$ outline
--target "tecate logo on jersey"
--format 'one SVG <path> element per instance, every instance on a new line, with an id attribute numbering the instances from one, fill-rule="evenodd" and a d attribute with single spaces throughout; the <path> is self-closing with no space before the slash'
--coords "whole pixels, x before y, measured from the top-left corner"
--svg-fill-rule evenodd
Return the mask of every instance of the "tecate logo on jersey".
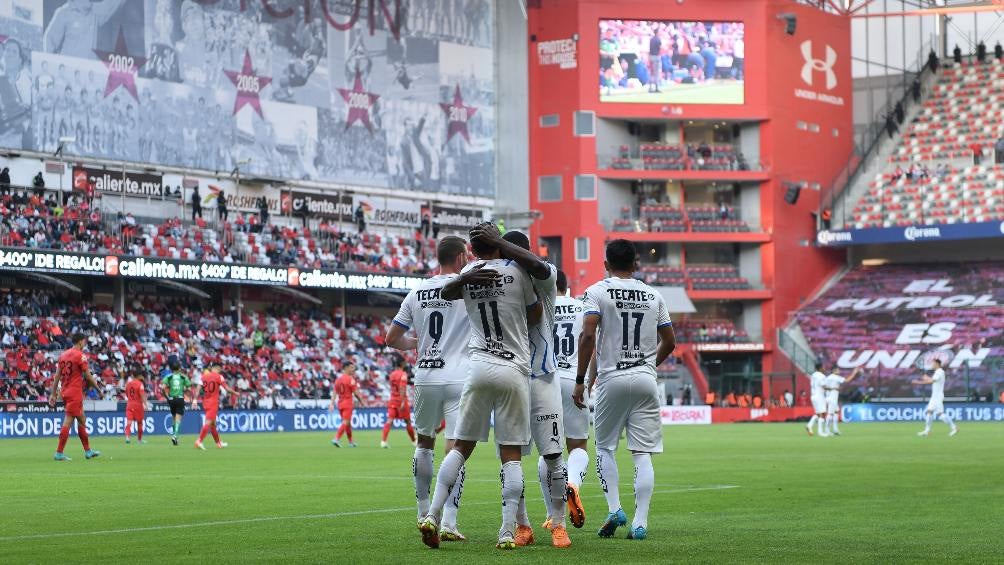
<path id="1" fill-rule="evenodd" d="M 904 238 L 909 241 L 914 241 L 918 239 L 936 239 L 941 237 L 941 231 L 939 227 L 924 228 L 911 226 L 904 229 Z"/>
<path id="2" fill-rule="evenodd" d="M 832 243 L 841 242 L 849 243 L 853 241 L 853 234 L 850 232 L 833 232 L 826 230 L 824 230 L 817 233 L 817 243 L 820 245 L 828 245 Z"/>

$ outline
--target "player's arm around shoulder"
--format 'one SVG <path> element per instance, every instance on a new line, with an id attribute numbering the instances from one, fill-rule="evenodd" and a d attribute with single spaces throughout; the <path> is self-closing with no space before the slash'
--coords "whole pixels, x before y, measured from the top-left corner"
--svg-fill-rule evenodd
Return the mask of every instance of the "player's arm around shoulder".
<path id="1" fill-rule="evenodd" d="M 498 272 L 493 269 L 485 268 L 485 263 L 481 262 L 465 269 L 463 273 L 445 285 L 440 293 L 440 297 L 445 300 L 458 300 L 462 299 L 464 286 L 469 284 L 477 286 L 485 286 L 496 283 L 500 276 Z"/>

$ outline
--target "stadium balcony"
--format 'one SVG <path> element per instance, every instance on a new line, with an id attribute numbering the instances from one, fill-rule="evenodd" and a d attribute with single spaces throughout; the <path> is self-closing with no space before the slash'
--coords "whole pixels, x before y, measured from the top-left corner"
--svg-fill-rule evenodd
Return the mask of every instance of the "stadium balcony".
<path id="1" fill-rule="evenodd" d="M 681 267 L 665 265 L 642 265 L 639 272 L 640 278 L 648 284 L 663 286 L 678 286 L 697 291 L 744 291 L 752 288 L 747 279 L 739 276 L 737 267 L 725 265 L 706 265 Z"/>
<path id="2" fill-rule="evenodd" d="M 751 341 L 747 331 L 737 328 L 732 320 L 719 318 L 695 318 L 691 317 L 673 323 L 678 343 L 747 343 Z"/>
<path id="3" fill-rule="evenodd" d="M 737 218 L 735 207 L 729 206 L 723 208 L 720 206 L 696 205 L 687 206 L 685 209 L 665 204 L 640 205 L 636 217 L 630 207 L 622 207 L 620 218 L 614 220 L 610 230 L 617 232 L 722 232 L 747 233 L 751 231 L 749 226 L 743 221 Z"/>
<path id="4" fill-rule="evenodd" d="M 233 221 L 221 222 L 215 225 L 199 218 L 193 223 L 178 219 L 135 218 L 131 215 L 100 213 L 93 204 L 78 194 L 68 196 L 64 206 L 58 206 L 54 193 L 38 192 L 28 187 L 11 187 L 11 192 L 0 195 L 0 246 L 51 249 L 91 253 L 118 253 L 138 256 L 273 265 L 344 269 L 367 272 L 392 273 L 425 273 L 431 268 L 435 241 L 416 232 L 409 237 L 352 232 L 322 221 L 315 229 L 276 224 L 260 225 L 256 215 L 233 214 Z"/>
<path id="5" fill-rule="evenodd" d="M 818 297 L 795 313 L 793 319 L 805 338 L 809 357 L 829 366 L 837 365 L 847 372 L 862 365 L 863 375 L 854 385 L 863 390 L 871 389 L 870 397 L 918 398 L 928 395 L 929 389 L 910 382 L 930 366 L 917 366 L 928 356 L 954 360 L 947 363 L 946 395 L 959 397 L 974 392 L 985 393 L 999 388 L 1000 354 L 1004 332 L 1004 309 L 1000 301 L 1000 283 L 1004 278 L 1004 262 L 969 262 L 964 264 L 944 262 L 928 264 L 895 264 L 854 268 L 839 277 Z M 923 335 L 907 338 L 907 328 L 919 328 Z M 946 332 L 937 334 L 935 328 L 942 328 Z"/>
<path id="6" fill-rule="evenodd" d="M 368 316 L 349 318 L 344 326 L 319 312 L 301 311 L 247 312 L 239 326 L 227 315 L 218 315 L 189 304 L 135 296 L 125 316 L 117 318 L 108 309 L 37 290 L 30 292 L 2 292 L 0 301 L 0 400 L 46 401 L 58 355 L 69 346 L 67 335 L 84 329 L 91 337 L 87 346 L 93 372 L 105 389 L 89 392 L 95 397 L 122 400 L 126 377 L 141 373 L 154 382 L 170 356 L 177 355 L 190 375 L 217 361 L 241 394 L 230 399 L 234 406 L 253 407 L 281 398 L 319 399 L 330 398 L 332 384 L 346 358 L 355 359 L 360 367 L 358 374 L 365 405 L 382 405 L 386 396 L 386 376 L 400 356 L 382 345 L 388 319 Z M 159 387 L 147 385 L 152 399 L 163 400 Z"/>
<path id="7" fill-rule="evenodd" d="M 673 144 L 640 142 L 632 145 L 623 144 L 615 148 L 614 153 L 599 157 L 600 167 L 616 170 L 682 171 L 759 171 L 764 169 L 762 163 L 749 161 L 735 146 L 728 144 Z"/>

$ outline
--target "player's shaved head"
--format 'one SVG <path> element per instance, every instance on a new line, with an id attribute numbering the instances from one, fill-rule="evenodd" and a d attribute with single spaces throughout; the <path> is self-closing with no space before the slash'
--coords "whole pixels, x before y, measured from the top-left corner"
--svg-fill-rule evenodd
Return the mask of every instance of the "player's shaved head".
<path id="1" fill-rule="evenodd" d="M 556 278 L 556 288 L 559 293 L 565 293 L 568 287 L 566 274 L 562 271 L 558 270 Z"/>
<path id="2" fill-rule="evenodd" d="M 501 237 L 505 240 L 526 250 L 530 251 L 530 243 L 528 237 L 520 231 L 508 231 Z"/>
<path id="3" fill-rule="evenodd" d="M 607 245 L 605 254 L 608 267 L 611 271 L 623 272 L 634 271 L 637 253 L 633 243 L 624 239 L 616 239 L 609 242 Z"/>
<path id="4" fill-rule="evenodd" d="M 458 258 L 462 256 L 466 253 L 467 245 L 466 241 L 462 238 L 457 236 L 446 236 L 441 239 L 437 246 L 437 259 L 440 265 L 451 265 L 456 262 Z"/>

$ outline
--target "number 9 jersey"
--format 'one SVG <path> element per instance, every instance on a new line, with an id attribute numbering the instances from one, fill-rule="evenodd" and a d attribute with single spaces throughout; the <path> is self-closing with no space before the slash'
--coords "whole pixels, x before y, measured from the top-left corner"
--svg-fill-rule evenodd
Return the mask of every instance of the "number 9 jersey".
<path id="1" fill-rule="evenodd" d="M 467 346 L 470 335 L 470 325 L 465 311 L 460 303 L 441 299 L 441 289 L 458 275 L 436 275 L 424 281 L 405 298 L 392 322 L 406 330 L 414 329 L 418 340 L 418 358 L 415 368 L 415 385 L 464 383 L 468 375 L 468 363 Z"/>
<path id="2" fill-rule="evenodd" d="M 585 316 L 598 315 L 601 319 L 598 327 L 596 353 L 598 379 L 611 374 L 627 374 L 639 372 L 649 372 L 655 375 L 655 360 L 659 338 L 658 329 L 672 324 L 665 302 L 661 295 L 646 284 L 636 279 L 609 278 L 593 284 L 585 293 L 584 300 Z"/>

